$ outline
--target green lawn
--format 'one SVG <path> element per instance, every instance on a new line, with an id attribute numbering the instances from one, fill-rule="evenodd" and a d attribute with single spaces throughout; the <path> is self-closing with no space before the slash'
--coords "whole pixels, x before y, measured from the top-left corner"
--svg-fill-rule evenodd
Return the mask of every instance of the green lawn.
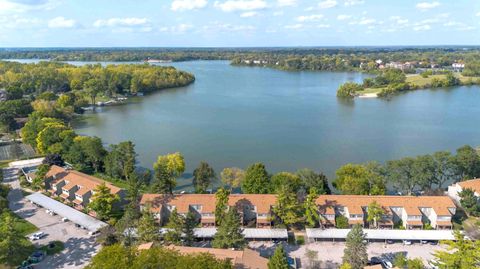
<path id="1" fill-rule="evenodd" d="M 14 214 L 17 219 L 17 223 L 15 229 L 20 233 L 25 236 L 32 233 L 36 231 L 38 231 L 38 229 L 36 226 L 29 222 L 21 218 Z"/>
<path id="2" fill-rule="evenodd" d="M 418 88 L 424 88 L 426 85 L 431 84 L 432 79 L 435 78 L 440 79 L 444 79 L 446 75 L 441 74 L 439 75 L 431 75 L 426 78 L 425 78 L 420 75 L 416 74 L 417 75 L 407 75 L 406 79 L 406 83 L 407 82 L 413 86 L 418 86 Z M 382 87 L 380 88 L 367 88 L 361 91 L 357 92 L 359 94 L 379 93 L 386 87 Z M 460 74 L 454 74 L 459 78 L 462 83 L 465 83 L 471 80 L 475 81 L 480 80 L 480 77 L 466 77 Z"/>

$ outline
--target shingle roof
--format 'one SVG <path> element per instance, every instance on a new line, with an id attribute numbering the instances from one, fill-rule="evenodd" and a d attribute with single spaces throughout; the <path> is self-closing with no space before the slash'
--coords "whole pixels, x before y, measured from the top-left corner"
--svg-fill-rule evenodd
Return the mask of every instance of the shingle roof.
<path id="1" fill-rule="evenodd" d="M 480 193 L 480 179 L 476 178 L 477 179 L 468 180 L 456 183 L 462 187 L 462 189 L 472 189 L 474 192 L 479 193 Z"/>
<path id="2" fill-rule="evenodd" d="M 448 208 L 455 208 L 453 201 L 447 196 L 378 196 L 356 195 L 321 195 L 317 198 L 316 202 L 322 212 L 331 212 L 331 208 L 338 206 L 347 207 L 350 214 L 362 214 L 361 207 L 367 207 L 371 202 L 375 201 L 383 207 L 388 214 L 390 207 L 400 207 L 404 208 L 408 215 L 421 215 L 420 208 L 424 207 L 433 209 L 437 215 L 452 215 Z"/>
<path id="3" fill-rule="evenodd" d="M 104 183 L 114 194 L 120 192 L 121 190 L 120 188 L 115 186 L 108 182 L 92 176 L 73 170 L 67 170 L 61 167 L 54 165 L 52 165 L 46 175 L 46 178 L 53 177 L 54 179 L 53 184 L 63 181 L 69 182 L 62 188 L 69 190 L 75 186 L 79 186 L 78 194 L 82 195 L 97 188 L 100 185 Z"/>
<path id="4" fill-rule="evenodd" d="M 144 194 L 140 203 L 143 205 L 149 203 L 151 204 L 151 210 L 154 212 L 159 212 L 162 206 L 166 205 L 175 206 L 178 213 L 187 213 L 191 205 L 201 205 L 202 207 L 201 213 L 214 213 L 216 202 L 215 194 L 183 194 L 175 195 L 153 194 Z M 258 214 L 268 214 L 271 208 L 276 202 L 276 196 L 272 194 L 231 194 L 229 197 L 229 206 L 234 206 L 240 203 L 245 204 L 250 204 L 256 207 Z"/>

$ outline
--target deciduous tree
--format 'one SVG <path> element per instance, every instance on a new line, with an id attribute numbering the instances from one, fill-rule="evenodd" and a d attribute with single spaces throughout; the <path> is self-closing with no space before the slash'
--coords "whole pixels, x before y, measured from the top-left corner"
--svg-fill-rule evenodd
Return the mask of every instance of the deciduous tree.
<path id="1" fill-rule="evenodd" d="M 242 192 L 249 194 L 265 194 L 269 192 L 270 188 L 270 183 L 269 176 L 265 168 L 264 164 L 260 163 L 255 163 L 247 168 L 244 181 L 242 183 Z"/>
<path id="2" fill-rule="evenodd" d="M 209 186 L 210 187 L 212 183 L 216 176 L 214 171 L 212 167 L 207 163 L 202 161 L 199 165 L 193 172 L 193 184 L 196 193 L 206 193 Z"/>
<path id="3" fill-rule="evenodd" d="M 346 245 L 344 251 L 343 262 L 351 265 L 352 269 L 362 269 L 367 264 L 368 260 L 367 250 L 366 235 L 363 231 L 362 227 L 359 225 L 355 225 L 347 235 L 346 240 Z"/>
<path id="4" fill-rule="evenodd" d="M 220 175 L 222 183 L 227 186 L 231 189 L 240 187 L 245 177 L 245 171 L 239 168 L 235 167 L 230 167 L 232 168 L 224 168 L 221 173 Z"/>
<path id="5" fill-rule="evenodd" d="M 105 183 L 103 183 L 95 188 L 94 193 L 92 197 L 92 201 L 88 205 L 89 209 L 95 211 L 97 215 L 100 219 L 106 219 L 110 217 L 113 212 L 113 208 L 114 204 L 120 200 L 119 195 L 111 193 L 111 189 L 107 187 Z"/>
<path id="6" fill-rule="evenodd" d="M 154 177 L 153 190 L 158 193 L 173 193 L 173 190 L 176 186 L 176 178 L 180 176 L 184 172 L 185 168 L 185 164 L 183 156 L 178 152 L 176 153 L 159 156 L 157 162 L 153 165 L 155 173 Z"/>

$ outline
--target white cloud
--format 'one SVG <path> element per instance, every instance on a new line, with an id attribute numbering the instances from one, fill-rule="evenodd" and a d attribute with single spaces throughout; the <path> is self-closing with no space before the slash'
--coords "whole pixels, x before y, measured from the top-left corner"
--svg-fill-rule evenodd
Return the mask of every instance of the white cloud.
<path id="1" fill-rule="evenodd" d="M 40 19 L 27 17 L 21 17 L 17 15 L 12 15 L 10 16 L 1 16 L 0 19 L 0 25 L 3 27 L 0 27 L 0 31 L 4 29 L 28 29 L 33 28 L 39 26 L 42 22 Z"/>
<path id="2" fill-rule="evenodd" d="M 273 13 L 273 16 L 283 16 L 284 14 L 284 12 L 282 11 L 277 11 Z"/>
<path id="3" fill-rule="evenodd" d="M 357 23 L 360 25 L 368 25 L 373 24 L 377 21 L 375 19 L 371 18 L 363 18 Z"/>
<path id="4" fill-rule="evenodd" d="M 128 18 L 112 18 L 105 20 L 100 19 L 96 21 L 92 24 L 96 27 L 135 27 L 144 26 L 148 25 L 149 21 L 145 18 L 141 18 L 132 17 Z"/>
<path id="5" fill-rule="evenodd" d="M 208 4 L 207 0 L 174 0 L 171 5 L 171 10 L 176 11 L 191 10 L 196 9 L 200 9 L 206 7 L 207 3 Z"/>
<path id="6" fill-rule="evenodd" d="M 301 16 L 297 17 L 297 19 L 296 20 L 300 22 L 315 21 L 317 21 L 323 18 L 325 16 L 321 14 L 314 14 L 316 15 Z"/>
<path id="7" fill-rule="evenodd" d="M 181 34 L 193 29 L 193 25 L 189 24 L 178 24 L 178 25 L 167 27 L 161 27 L 160 30 L 162 32 L 168 32 L 176 34 Z"/>
<path id="8" fill-rule="evenodd" d="M 319 28 L 328 28 L 332 27 L 328 24 L 320 24 L 315 27 Z"/>
<path id="9" fill-rule="evenodd" d="M 248 11 L 250 12 L 245 12 L 240 15 L 240 17 L 246 18 L 251 17 L 257 16 L 258 14 L 258 12 L 252 11 Z"/>
<path id="10" fill-rule="evenodd" d="M 346 20 L 352 17 L 350 16 L 352 15 L 341 14 L 337 16 L 337 20 Z"/>
<path id="11" fill-rule="evenodd" d="M 4 0 L 0 0 L 0 14 L 6 14 L 19 13 L 31 11 L 50 10 L 54 8 L 59 4 L 60 0 L 46 0 L 32 1 Z"/>
<path id="12" fill-rule="evenodd" d="M 294 24 L 292 25 L 287 25 L 283 28 L 290 29 L 299 29 L 303 28 L 303 24 Z"/>
<path id="13" fill-rule="evenodd" d="M 297 4 L 297 0 L 277 0 L 277 5 L 281 7 L 290 6 L 296 6 Z"/>
<path id="14" fill-rule="evenodd" d="M 323 9 L 326 9 L 334 7 L 337 5 L 337 1 L 335 0 L 325 0 L 320 2 L 319 2 L 318 6 Z"/>
<path id="15" fill-rule="evenodd" d="M 227 12 L 238 11 L 247 11 L 263 9 L 267 7 L 267 3 L 263 0 L 227 0 L 229 1 L 222 2 L 216 1 L 214 4 L 215 7 L 219 8 L 223 11 Z"/>
<path id="16" fill-rule="evenodd" d="M 416 5 L 416 8 L 420 10 L 425 11 L 440 6 L 440 3 L 436 1 L 432 2 L 421 2 Z"/>
<path id="17" fill-rule="evenodd" d="M 395 22 L 395 23 L 399 25 L 403 25 L 408 24 L 409 20 L 400 16 L 391 16 L 390 19 L 391 20 Z"/>
<path id="18" fill-rule="evenodd" d="M 427 24 L 425 25 L 419 25 L 414 27 L 413 30 L 416 31 L 426 31 L 431 29 L 431 26 Z"/>
<path id="19" fill-rule="evenodd" d="M 456 29 L 456 30 L 463 31 L 473 30 L 477 28 L 475 27 L 462 22 L 452 21 L 448 21 L 443 24 L 443 26 L 448 27 L 452 27 Z"/>
<path id="20" fill-rule="evenodd" d="M 203 25 L 203 30 L 208 32 L 212 32 L 215 33 L 220 31 L 223 32 L 248 32 L 255 31 L 257 27 L 250 25 L 235 25 L 227 23 L 222 23 L 217 21 L 204 26 Z"/>
<path id="21" fill-rule="evenodd" d="M 71 28 L 76 27 L 76 21 L 72 19 L 67 19 L 63 17 L 60 16 L 52 19 L 48 21 L 48 27 L 51 28 Z"/>
<path id="22" fill-rule="evenodd" d="M 345 0 L 344 5 L 347 6 L 351 6 L 363 4 L 366 2 L 363 0 Z"/>

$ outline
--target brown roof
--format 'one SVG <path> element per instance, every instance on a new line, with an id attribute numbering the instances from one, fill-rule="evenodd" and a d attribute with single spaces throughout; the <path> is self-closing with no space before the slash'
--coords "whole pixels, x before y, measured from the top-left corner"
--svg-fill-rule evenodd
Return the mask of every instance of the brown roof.
<path id="1" fill-rule="evenodd" d="M 182 254 L 189 254 L 208 253 L 214 256 L 218 259 L 223 259 L 221 260 L 229 259 L 234 264 L 235 268 L 256 269 L 268 269 L 268 259 L 260 256 L 258 252 L 250 249 L 244 249 L 243 251 L 226 249 L 204 248 L 195 247 L 173 246 L 168 246 L 167 248 L 178 251 Z"/>
<path id="2" fill-rule="evenodd" d="M 175 195 L 153 194 L 144 194 L 140 202 L 143 205 L 149 203 L 151 204 L 151 210 L 154 212 L 159 212 L 163 206 L 167 204 L 175 207 L 178 213 L 186 213 L 189 211 L 189 207 L 193 205 L 202 205 L 201 213 L 214 213 L 216 202 L 215 194 L 183 194 Z M 276 196 L 271 194 L 231 194 L 229 197 L 229 206 L 235 206 L 239 204 L 250 204 L 256 207 L 258 214 L 266 214 L 270 213 L 270 209 L 276 202 Z"/>
<path id="3" fill-rule="evenodd" d="M 62 181 L 66 181 L 67 184 L 62 188 L 68 190 L 69 190 L 75 186 L 79 186 L 79 190 L 75 193 L 82 195 L 90 191 L 96 189 L 100 185 L 104 183 L 110 189 L 112 193 L 117 193 L 122 190 L 108 182 L 92 176 L 73 170 L 67 170 L 61 167 L 54 165 L 52 165 L 46 175 L 46 179 L 52 177 L 55 179 L 52 182 L 53 185 Z"/>
<path id="4" fill-rule="evenodd" d="M 474 192 L 479 193 L 480 193 L 480 179 L 476 178 L 477 179 L 468 180 L 456 183 L 462 187 L 462 189 L 472 189 Z"/>
<path id="5" fill-rule="evenodd" d="M 452 215 L 448 208 L 455 208 L 453 201 L 447 196 L 378 196 L 356 195 L 321 195 L 317 198 L 316 202 L 322 212 L 332 212 L 332 208 L 339 206 L 347 207 L 350 214 L 362 214 L 361 208 L 364 207 L 366 208 L 371 202 L 375 201 L 384 208 L 386 214 L 390 214 L 390 207 L 400 207 L 404 208 L 408 215 L 421 215 L 419 208 L 433 208 L 437 215 Z"/>

